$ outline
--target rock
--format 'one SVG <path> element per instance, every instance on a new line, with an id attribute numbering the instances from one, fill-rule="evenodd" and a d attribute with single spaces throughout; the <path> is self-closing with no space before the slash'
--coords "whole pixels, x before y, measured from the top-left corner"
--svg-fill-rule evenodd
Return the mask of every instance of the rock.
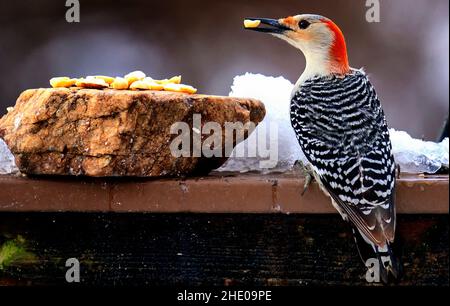
<path id="1" fill-rule="evenodd" d="M 176 122 L 187 122 L 192 132 L 194 114 L 200 114 L 202 124 L 213 121 L 219 123 L 224 133 L 224 122 L 260 123 L 265 114 L 264 104 L 257 100 L 251 99 L 201 95 L 192 95 L 172 92 L 156 91 L 103 90 L 71 88 L 29 89 L 20 95 L 14 108 L 0 120 L 0 135 L 8 145 L 21 172 L 29 174 L 83 175 L 92 176 L 168 176 L 206 173 L 222 165 L 228 159 L 224 157 L 173 157 L 169 146 L 171 142 L 178 135 L 169 133 L 171 125 Z M 222 147 L 224 147 L 224 137 L 222 137 Z M 202 140 L 210 136 L 203 135 Z"/>

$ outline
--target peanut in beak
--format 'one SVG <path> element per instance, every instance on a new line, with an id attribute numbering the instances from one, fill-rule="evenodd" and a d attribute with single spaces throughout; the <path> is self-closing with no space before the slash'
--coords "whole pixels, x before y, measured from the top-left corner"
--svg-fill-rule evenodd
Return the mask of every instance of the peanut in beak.
<path id="1" fill-rule="evenodd" d="M 251 20 L 247 19 L 245 20 L 244 21 L 244 27 L 247 28 L 257 28 L 261 23 L 261 21 L 259 20 Z"/>

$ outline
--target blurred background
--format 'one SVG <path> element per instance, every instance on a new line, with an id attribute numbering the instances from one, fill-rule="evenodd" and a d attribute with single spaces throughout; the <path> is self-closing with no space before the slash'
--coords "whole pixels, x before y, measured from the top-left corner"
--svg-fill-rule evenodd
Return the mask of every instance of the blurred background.
<path id="1" fill-rule="evenodd" d="M 81 7 L 81 23 L 67 23 L 65 17 L 66 11 L 65 0 L 13 1 L 0 0 L 0 115 L 6 114 L 6 107 L 13 105 L 19 94 L 27 88 L 49 87 L 48 80 L 54 76 L 69 76 L 76 77 L 96 74 L 123 75 L 133 70 L 140 70 L 157 79 L 182 74 L 185 83 L 196 86 L 201 93 L 228 95 L 234 76 L 249 72 L 275 76 L 282 75 L 294 83 L 304 69 L 304 59 L 300 52 L 280 40 L 262 34 L 242 30 L 243 17 L 283 17 L 300 13 L 317 13 L 333 19 L 343 30 L 348 44 L 350 64 L 356 68 L 364 67 L 376 87 L 386 113 L 390 127 L 405 130 L 414 137 L 435 140 L 441 133 L 444 121 L 448 114 L 449 86 L 449 0 L 381 0 L 381 23 L 368 23 L 365 18 L 367 9 L 365 0 L 250 0 L 246 1 L 228 0 L 193 0 L 149 1 L 139 0 L 121 1 L 79 0 Z"/>

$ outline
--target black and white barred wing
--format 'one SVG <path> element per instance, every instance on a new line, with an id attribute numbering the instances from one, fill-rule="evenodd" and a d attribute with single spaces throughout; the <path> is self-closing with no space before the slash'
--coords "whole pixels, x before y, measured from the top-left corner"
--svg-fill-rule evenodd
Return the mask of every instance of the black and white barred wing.
<path id="1" fill-rule="evenodd" d="M 384 245 L 387 240 L 389 242 L 393 241 L 395 232 L 395 212 L 393 187 L 394 181 L 387 165 L 375 168 L 372 161 L 377 159 L 371 158 L 382 158 L 375 152 L 369 152 L 368 156 L 362 157 L 357 155 L 342 160 L 336 165 L 329 164 L 329 165 L 318 164 L 317 169 L 321 182 L 342 212 L 345 217 L 354 224 L 359 231 L 369 240 L 373 243 L 380 246 Z M 392 191 L 389 191 L 391 185 L 392 183 Z M 336 175 L 329 173 L 339 173 Z M 384 172 L 386 175 L 382 177 Z"/>
<path id="2" fill-rule="evenodd" d="M 395 168 L 387 126 L 380 103 L 372 86 L 364 74 L 357 72 L 343 79 L 319 80 L 306 83 L 294 97 L 291 106 L 291 120 L 301 146 L 306 156 L 311 163 L 322 184 L 333 199 L 344 217 L 350 220 L 367 239 L 380 246 L 393 239 L 395 230 L 395 213 L 394 200 Z"/>

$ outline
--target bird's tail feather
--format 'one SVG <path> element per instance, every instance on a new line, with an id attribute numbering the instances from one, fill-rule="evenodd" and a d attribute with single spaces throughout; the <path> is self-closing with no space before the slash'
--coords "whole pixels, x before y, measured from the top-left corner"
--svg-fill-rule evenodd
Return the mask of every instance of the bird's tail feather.
<path id="1" fill-rule="evenodd" d="M 352 229 L 358 252 L 365 266 L 370 258 L 376 258 L 379 264 L 379 268 L 380 278 L 382 282 L 386 284 L 392 281 L 396 282 L 399 281 L 402 275 L 402 266 L 399 258 L 395 255 L 393 243 L 387 242 L 385 247 L 382 249 L 372 243 L 368 241 L 362 236 L 358 230 L 352 227 Z"/>

